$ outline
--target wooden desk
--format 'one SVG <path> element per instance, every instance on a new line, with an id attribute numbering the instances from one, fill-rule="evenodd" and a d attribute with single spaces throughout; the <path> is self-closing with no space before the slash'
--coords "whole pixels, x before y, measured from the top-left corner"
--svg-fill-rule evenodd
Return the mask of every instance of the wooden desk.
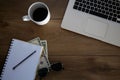
<path id="1" fill-rule="evenodd" d="M 5 58 L 7 54 L 7 51 L 9 47 L 9 44 L 12 38 L 22 39 L 20 40 L 28 41 L 36 37 L 39 37 L 48 41 L 49 54 L 49 58 L 51 62 L 55 62 L 59 61 L 63 63 L 65 68 L 66 69 L 60 72 L 50 72 L 44 80 L 120 80 L 120 48 L 103 42 L 74 33 L 60 28 L 61 24 L 61 23 L 67 4 L 68 0 L 18 0 L 1 0 L 0 3 L 0 72 L 2 69 L 2 67 L 4 63 Z M 37 1 L 41 1 L 46 3 L 50 9 L 51 15 L 51 19 L 49 23 L 47 25 L 43 26 L 39 26 L 35 24 L 32 22 L 23 22 L 22 20 L 22 16 L 26 15 L 28 7 L 34 2 L 36 2 Z"/>

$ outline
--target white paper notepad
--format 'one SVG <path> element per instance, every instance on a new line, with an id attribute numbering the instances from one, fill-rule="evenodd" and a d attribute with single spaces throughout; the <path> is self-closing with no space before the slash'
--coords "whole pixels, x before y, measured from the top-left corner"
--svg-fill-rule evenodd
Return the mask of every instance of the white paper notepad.
<path id="1" fill-rule="evenodd" d="M 0 80 L 34 80 L 36 75 L 37 68 L 39 64 L 40 60 L 40 55 L 41 57 L 43 47 L 29 43 L 19 40 L 15 39 L 12 39 L 10 49 L 9 47 L 8 55 L 5 62 L 3 70 L 1 75 Z M 23 62 L 14 69 L 12 68 L 14 67 L 22 61 L 23 61 L 23 59 L 24 61 L 25 62 Z M 24 60 L 27 56 L 28 57 L 29 56 L 29 58 L 26 59 L 27 60 Z M 33 55 L 30 55 L 31 54 Z"/>

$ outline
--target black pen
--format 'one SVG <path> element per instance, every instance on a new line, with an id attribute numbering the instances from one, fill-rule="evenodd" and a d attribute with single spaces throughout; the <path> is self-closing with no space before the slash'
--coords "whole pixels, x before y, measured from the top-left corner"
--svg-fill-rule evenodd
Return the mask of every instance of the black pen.
<path id="1" fill-rule="evenodd" d="M 21 64 L 31 56 L 35 53 L 37 52 L 35 51 L 33 52 L 25 58 L 19 63 L 13 67 L 13 71 L 14 70 Z"/>

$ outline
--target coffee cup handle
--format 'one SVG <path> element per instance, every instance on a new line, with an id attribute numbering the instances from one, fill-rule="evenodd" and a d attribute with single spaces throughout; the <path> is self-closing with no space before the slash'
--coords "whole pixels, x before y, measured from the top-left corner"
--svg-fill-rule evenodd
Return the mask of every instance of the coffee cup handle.
<path id="1" fill-rule="evenodd" d="M 30 21 L 30 19 L 28 15 L 26 15 L 22 17 L 23 21 Z"/>

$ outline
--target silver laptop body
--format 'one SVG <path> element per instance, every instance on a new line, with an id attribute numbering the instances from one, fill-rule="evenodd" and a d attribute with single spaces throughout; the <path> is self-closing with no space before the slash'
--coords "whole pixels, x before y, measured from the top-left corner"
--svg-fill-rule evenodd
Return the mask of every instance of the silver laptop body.
<path id="1" fill-rule="evenodd" d="M 90 37 L 106 42 L 120 47 L 120 18 L 114 19 L 109 20 L 104 18 L 105 16 L 110 17 L 107 15 L 102 17 L 96 16 L 96 15 L 93 11 L 92 13 L 91 11 L 91 14 L 89 14 L 90 10 L 87 12 L 85 12 L 84 8 L 82 12 L 82 10 L 77 10 L 81 7 L 77 6 L 78 7 L 74 6 L 77 4 L 77 5 L 81 3 L 82 2 L 76 2 L 80 0 L 69 0 L 67 8 L 62 22 L 61 26 L 64 30 L 65 29 L 75 32 L 79 34 L 85 35 L 89 37 Z M 118 0 L 117 3 L 117 7 L 115 7 L 115 8 L 119 9 L 120 5 L 119 3 L 120 3 Z M 90 0 L 89 0 L 85 0 L 84 4 L 88 4 L 87 3 L 91 4 L 93 3 L 89 3 Z M 84 5 L 82 5 L 82 8 L 87 7 Z M 118 10 L 119 15 L 116 15 L 117 16 L 115 17 L 120 16 L 120 14 Z M 94 11 L 95 11 L 95 6 L 93 10 Z M 107 12 L 109 13 L 107 14 L 112 14 L 112 13 Z M 104 2 L 102 3 L 101 4 L 101 5 L 105 3 Z M 98 1 L 100 0 L 96 0 L 94 1 Z M 89 1 L 87 2 L 85 1 Z M 95 5 L 94 3 L 93 5 Z M 119 8 L 118 6 L 119 4 Z M 93 14 L 94 14 L 95 14 L 94 16 Z M 92 0 L 93 1 L 95 0 Z M 100 14 L 97 14 L 98 15 Z M 116 14 L 113 14 L 114 15 Z"/>

